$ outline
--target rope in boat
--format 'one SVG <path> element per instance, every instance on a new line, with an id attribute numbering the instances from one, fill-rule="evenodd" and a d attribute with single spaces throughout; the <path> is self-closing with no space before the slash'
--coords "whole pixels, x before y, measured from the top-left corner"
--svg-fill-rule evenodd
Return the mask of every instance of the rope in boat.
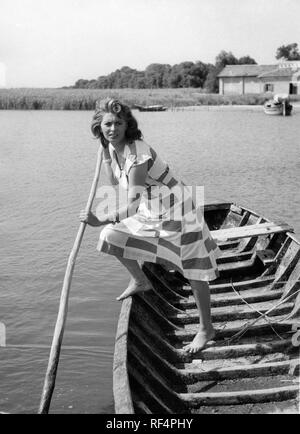
<path id="1" fill-rule="evenodd" d="M 266 312 L 263 313 L 256 309 L 247 302 L 240 294 L 236 289 L 233 284 L 232 279 L 230 283 L 232 288 L 236 294 L 246 305 L 259 314 L 259 317 L 254 320 L 254 321 L 246 323 L 241 330 L 229 338 L 222 342 L 230 344 L 233 340 L 240 339 L 247 331 L 253 325 L 259 320 L 263 317 L 268 322 L 271 328 L 280 340 L 284 340 L 284 338 L 277 332 L 273 326 L 273 324 L 279 323 L 289 318 L 289 317 L 292 314 L 290 313 L 283 318 L 272 323 L 271 322 L 267 315 L 289 299 L 296 295 L 300 290 L 298 290 L 289 295 L 286 294 L 283 298 L 281 297 L 280 301 Z M 163 279 L 152 271 L 150 272 L 165 286 L 174 294 L 178 295 Z M 272 288 L 279 284 L 283 284 L 290 283 L 290 280 L 279 280 L 272 283 Z M 175 309 L 179 310 L 174 306 L 162 297 L 161 298 Z M 187 312 L 180 310 L 183 312 L 189 317 L 193 316 Z M 180 295 L 180 298 L 186 301 L 189 299 Z M 292 282 L 295 283 L 300 282 L 300 278 Z M 159 291 L 155 290 L 156 295 L 160 296 Z M 179 327 L 173 324 L 178 330 Z M 226 323 L 223 328 L 223 330 L 226 326 Z"/>
<path id="2" fill-rule="evenodd" d="M 248 331 L 250 327 L 254 325 L 257 321 L 266 316 L 275 309 L 298 293 L 300 292 L 300 288 L 299 290 L 280 300 L 280 302 L 275 305 L 266 312 L 251 322 L 246 323 L 241 330 L 229 338 L 224 341 L 225 342 L 229 342 L 238 338 L 240 338 Z M 291 315 L 289 313 L 288 315 L 280 320 L 274 321 L 273 324 L 275 324 L 281 322 L 286 319 Z"/>
<path id="3" fill-rule="evenodd" d="M 168 282 L 167 282 L 163 279 L 157 274 L 152 271 L 154 270 L 147 270 L 150 271 L 157 279 L 162 284 L 173 294 L 181 299 L 185 301 L 188 301 L 188 297 L 185 296 L 178 293 L 171 288 Z M 156 295 L 160 297 L 164 302 L 171 306 L 179 312 L 184 314 L 188 317 L 193 317 L 193 315 L 185 311 L 174 306 L 158 293 L 160 292 L 158 291 L 153 288 L 154 291 Z M 253 307 L 240 295 L 238 291 L 234 288 L 232 280 L 231 279 L 230 284 L 235 292 L 243 301 L 246 304 L 252 309 L 261 315 L 265 316 L 267 314 L 264 314 Z M 272 283 L 272 287 L 273 289 L 276 285 L 290 283 L 290 281 L 288 280 L 281 280 L 273 282 Z M 294 283 L 299 282 L 300 280 L 298 279 L 293 282 Z M 277 332 L 273 329 L 274 333 L 277 334 Z M 279 335 L 277 336 L 281 338 Z M 267 317 L 266 320 L 268 321 Z M 271 324 L 270 325 L 272 328 Z"/>
<path id="4" fill-rule="evenodd" d="M 274 332 L 279 338 L 283 340 L 282 336 L 279 335 L 272 325 L 272 324 L 267 315 L 261 312 L 245 300 L 236 289 L 233 284 L 231 279 L 231 286 L 235 293 L 237 294 L 239 298 L 241 298 L 244 303 L 254 311 L 258 313 L 261 317 L 265 317 L 266 321 L 267 321 Z"/>
<path id="5" fill-rule="evenodd" d="M 224 342 L 228 342 L 233 340 L 239 337 L 241 333 L 240 337 L 256 322 L 263 317 L 268 322 L 273 331 L 278 337 L 279 339 L 284 340 L 284 339 L 274 328 L 270 320 L 267 315 L 276 308 L 278 307 L 290 298 L 298 293 L 300 290 L 295 292 L 287 297 L 281 298 L 279 303 L 274 306 L 268 311 L 265 314 L 256 309 L 247 302 L 234 287 L 231 279 L 230 283 L 233 290 L 244 303 L 253 310 L 257 312 L 260 316 L 252 323 L 246 323 L 243 328 L 243 329 L 231 337 L 225 340 Z M 188 298 L 182 296 L 175 291 L 158 275 L 154 273 L 150 270 L 160 282 L 169 290 L 174 294 L 184 300 L 188 302 Z M 160 296 L 159 291 L 153 289 L 155 294 L 161 298 L 175 309 L 181 313 L 183 313 L 188 317 L 193 317 L 193 315 L 187 312 L 177 308 Z M 273 282 L 273 287 L 278 284 L 290 283 L 290 281 L 286 280 L 279 281 Z M 278 323 L 283 321 L 288 318 L 290 314 L 287 315 L 287 316 L 280 320 L 272 323 Z M 299 278 L 293 282 L 295 283 L 300 281 Z M 177 329 L 179 328 L 177 325 L 173 324 Z"/>

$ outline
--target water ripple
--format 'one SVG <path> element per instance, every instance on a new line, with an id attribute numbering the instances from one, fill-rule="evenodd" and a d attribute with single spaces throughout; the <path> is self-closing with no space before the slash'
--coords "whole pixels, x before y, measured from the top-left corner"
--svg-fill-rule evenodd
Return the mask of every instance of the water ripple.
<path id="1" fill-rule="evenodd" d="M 0 253 L 0 321 L 6 325 L 8 347 L 0 349 L 0 411 L 27 413 L 35 412 L 38 406 L 48 359 L 66 265 L 79 226 L 78 213 L 85 206 L 94 172 L 97 144 L 89 135 L 89 124 L 92 112 L 47 112 L 1 111 L 0 126 L 0 159 L 1 163 L 0 180 L 1 201 L 6 205 L 1 207 L 0 224 L 1 248 Z M 262 111 L 219 110 L 167 112 L 162 114 L 136 113 L 145 138 L 180 176 L 192 184 L 205 185 L 205 198 L 230 200 L 248 207 L 270 218 L 285 220 L 295 228 L 296 234 L 300 235 L 299 159 L 300 114 L 296 112 L 289 118 L 266 117 Z M 114 300 L 123 290 L 129 277 L 114 258 L 96 253 L 96 247 L 99 229 L 87 228 L 77 260 L 70 297 L 69 310 L 56 387 L 51 409 L 56 413 L 112 412 L 112 357 L 120 304 Z M 101 174 L 100 184 L 107 182 Z"/>

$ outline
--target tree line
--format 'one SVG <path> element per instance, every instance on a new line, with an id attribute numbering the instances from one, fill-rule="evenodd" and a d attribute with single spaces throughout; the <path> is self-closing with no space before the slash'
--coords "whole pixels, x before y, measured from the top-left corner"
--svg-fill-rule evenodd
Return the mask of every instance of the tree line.
<path id="1" fill-rule="evenodd" d="M 96 79 L 90 80 L 80 79 L 75 82 L 74 88 L 111 89 L 134 88 L 132 89 L 186 88 L 190 87 L 195 88 L 202 88 L 212 93 L 218 91 L 218 81 L 217 76 L 224 66 L 230 64 L 256 64 L 256 61 L 249 56 L 245 56 L 238 59 L 231 52 L 221 51 L 217 57 L 215 65 L 198 61 L 194 62 L 190 61 L 181 62 L 172 66 L 168 64 L 153 63 L 146 67 L 145 71 L 139 71 L 128 66 L 125 66 L 107 75 L 100 76 Z"/>
<path id="2" fill-rule="evenodd" d="M 124 66 L 109 74 L 100 76 L 96 79 L 89 80 L 83 79 L 77 80 L 73 88 L 102 89 L 120 89 L 124 88 L 143 89 L 176 88 L 201 88 L 209 93 L 214 93 L 218 92 L 218 75 L 226 65 L 251 64 L 258 64 L 255 60 L 248 55 L 238 58 L 234 56 L 232 52 L 227 52 L 222 50 L 215 59 L 215 64 L 205 63 L 201 61 L 186 61 L 172 66 L 168 64 L 153 63 L 146 67 L 145 71 L 139 71 L 128 66 Z M 287 60 L 300 60 L 300 55 L 297 43 L 280 46 L 276 52 L 276 59 L 283 58 Z"/>

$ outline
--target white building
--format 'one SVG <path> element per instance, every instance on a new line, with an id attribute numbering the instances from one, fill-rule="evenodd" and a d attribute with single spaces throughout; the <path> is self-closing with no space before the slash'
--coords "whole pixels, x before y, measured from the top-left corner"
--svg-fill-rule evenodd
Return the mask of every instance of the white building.
<path id="1" fill-rule="evenodd" d="M 219 82 L 219 93 L 223 95 L 238 94 L 256 94 L 268 92 L 276 93 L 296 94 L 300 94 L 300 62 L 296 61 L 294 62 L 281 62 L 276 65 L 228 65 L 218 74 Z"/>

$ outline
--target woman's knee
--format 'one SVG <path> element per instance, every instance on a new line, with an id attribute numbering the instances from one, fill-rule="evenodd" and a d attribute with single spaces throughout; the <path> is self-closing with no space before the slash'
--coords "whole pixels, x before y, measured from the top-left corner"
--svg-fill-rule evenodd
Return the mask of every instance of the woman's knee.
<path id="1" fill-rule="evenodd" d="M 108 243 L 114 243 L 115 240 L 116 242 L 117 237 L 117 233 L 114 229 L 114 228 L 110 226 L 106 226 L 101 232 L 100 234 L 100 238 L 102 241 L 106 241 Z"/>

